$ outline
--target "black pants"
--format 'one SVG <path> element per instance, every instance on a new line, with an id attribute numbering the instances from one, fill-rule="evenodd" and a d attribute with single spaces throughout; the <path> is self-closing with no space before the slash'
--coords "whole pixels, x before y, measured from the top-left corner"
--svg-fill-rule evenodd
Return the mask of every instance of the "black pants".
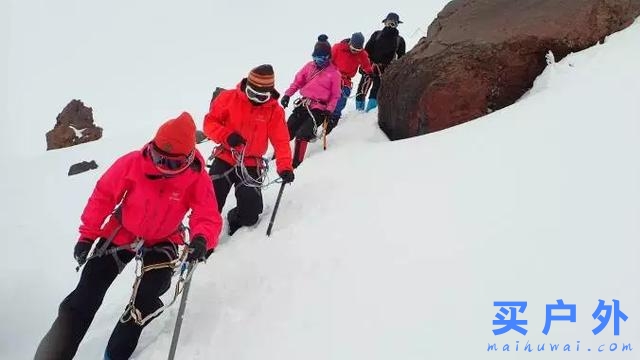
<path id="1" fill-rule="evenodd" d="M 287 122 L 290 137 L 290 141 L 295 138 L 295 141 L 292 166 L 296 168 L 301 164 L 304 159 L 305 153 L 307 148 L 308 142 L 316 138 L 316 134 L 314 132 L 314 122 L 317 129 L 315 130 L 319 133 L 325 119 L 323 112 L 317 109 L 312 109 L 311 112 L 313 116 L 312 118 L 308 110 L 303 106 L 299 106 L 294 109 Z"/>
<path id="2" fill-rule="evenodd" d="M 250 187 L 246 186 L 231 165 L 224 161 L 216 158 L 213 162 L 209 171 L 210 176 L 218 176 L 227 173 L 226 176 L 214 179 L 213 182 L 219 212 L 221 212 L 225 203 L 232 186 L 235 186 L 235 195 L 237 202 L 236 207 L 230 210 L 227 215 L 227 220 L 229 224 L 230 235 L 243 226 L 250 226 L 255 224 L 263 210 L 263 201 L 260 188 Z M 259 172 L 258 167 L 247 167 L 248 173 L 254 178 L 258 178 Z"/>
<path id="3" fill-rule="evenodd" d="M 314 131 L 314 118 L 315 120 L 315 126 L 320 129 L 325 119 L 322 111 L 317 109 L 312 109 L 313 118 L 311 117 L 307 108 L 303 106 L 299 106 L 294 109 L 287 122 L 290 137 L 290 141 L 295 138 L 305 141 L 310 141 L 317 137 Z"/>
<path id="4" fill-rule="evenodd" d="M 121 262 L 126 265 L 134 258 L 133 252 L 126 250 L 120 250 L 114 254 L 93 258 L 87 262 L 82 272 L 78 286 L 60 303 L 58 315 L 51 328 L 41 341 L 35 355 L 34 360 L 68 360 L 74 357 L 81 342 L 90 326 L 97 311 L 102 303 L 105 294 L 112 283 L 122 270 L 114 256 L 118 256 Z M 139 286 L 135 303 L 136 308 L 145 316 L 159 309 L 163 304 L 159 297 L 171 287 L 172 270 L 168 268 L 156 269 L 144 273 Z M 105 354 L 106 358 L 112 360 L 124 360 L 129 358 L 135 349 L 144 326 L 137 325 L 132 319 L 124 323 L 118 322 L 113 331 L 109 340 Z M 145 265 L 161 263 L 177 258 L 177 246 L 170 243 L 163 243 L 151 248 L 144 248 L 143 261 Z M 103 238 L 97 245 L 99 247 L 104 242 Z"/>
<path id="5" fill-rule="evenodd" d="M 388 64 L 377 64 L 377 76 L 370 77 L 366 76 L 362 76 L 359 82 L 356 99 L 358 101 L 364 101 L 367 96 L 367 89 L 365 89 L 367 78 L 371 79 L 372 83 L 369 93 L 369 99 L 377 99 L 377 94 L 379 90 L 381 82 L 381 77 Z"/>

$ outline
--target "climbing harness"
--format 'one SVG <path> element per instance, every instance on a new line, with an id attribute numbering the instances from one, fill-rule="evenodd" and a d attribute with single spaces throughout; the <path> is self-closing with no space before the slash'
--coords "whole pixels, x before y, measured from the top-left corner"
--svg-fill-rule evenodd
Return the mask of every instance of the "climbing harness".
<path id="1" fill-rule="evenodd" d="M 121 261 L 117 253 L 119 250 L 129 250 L 136 253 L 142 246 L 144 242 L 142 238 L 137 238 L 131 243 L 107 249 L 115 237 L 122 227 L 122 225 L 118 225 L 111 234 L 100 247 L 96 246 L 90 256 L 88 256 L 84 263 L 76 267 L 76 272 L 78 272 L 82 266 L 90 260 L 94 258 L 111 255 L 118 266 L 119 273 L 123 270 L 126 264 Z M 119 216 L 119 208 L 114 212 L 114 216 Z"/>
<path id="2" fill-rule="evenodd" d="M 311 104 L 315 103 L 319 103 L 325 105 L 323 102 L 303 97 L 304 98 L 299 98 L 294 101 L 294 106 L 297 107 L 303 106 L 306 110 L 312 120 L 313 126 L 313 133 L 314 137 L 308 141 L 312 143 L 319 139 L 324 137 L 326 130 L 326 118 L 322 126 L 318 126 L 315 117 L 312 112 L 310 108 Z M 317 131 L 321 128 L 320 132 Z"/>
<path id="3" fill-rule="evenodd" d="M 137 325 L 142 326 L 155 317 L 174 304 L 184 289 L 185 284 L 189 281 L 198 263 L 197 261 L 189 262 L 186 261 L 189 252 L 188 245 L 185 245 L 180 255 L 172 260 L 173 256 L 165 247 L 155 247 L 147 248 L 141 247 L 136 253 L 135 259 L 136 263 L 136 278 L 133 285 L 133 291 L 129 302 L 124 313 L 120 318 L 120 322 L 124 323 L 132 319 Z M 170 302 L 164 305 L 146 316 L 143 316 L 142 312 L 136 308 L 135 304 L 138 290 L 143 276 L 146 272 L 166 268 L 171 269 L 174 275 L 179 268 L 179 275 L 175 286 L 174 295 Z M 143 256 L 145 251 L 158 251 L 166 254 L 171 260 L 164 262 L 144 265 Z M 185 235 L 188 235 L 189 229 L 183 225 Z M 171 249 L 173 251 L 177 251 L 177 245 L 175 250 Z"/>

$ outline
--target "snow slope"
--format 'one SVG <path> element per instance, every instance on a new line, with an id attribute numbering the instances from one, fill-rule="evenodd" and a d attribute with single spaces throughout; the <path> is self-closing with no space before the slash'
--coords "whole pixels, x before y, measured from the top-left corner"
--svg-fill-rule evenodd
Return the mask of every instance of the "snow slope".
<path id="1" fill-rule="evenodd" d="M 640 274 L 639 258 L 640 168 L 635 158 L 640 146 L 638 61 L 640 57 L 640 23 L 606 40 L 607 42 L 550 65 L 529 94 L 517 104 L 480 119 L 442 132 L 391 143 L 377 129 L 375 114 L 348 113 L 329 139 L 329 151 L 314 143 L 292 186 L 287 186 L 271 238 L 266 238 L 267 217 L 254 229 L 243 229 L 226 242 L 194 276 L 177 357 L 181 359 L 432 359 L 550 358 L 550 343 L 571 348 L 553 359 L 638 358 L 640 293 L 634 284 Z M 75 91 L 88 94 L 114 130 L 98 142 L 46 153 L 30 144 L 12 150 L 11 169 L 0 183 L 3 196 L 1 226 L 7 256 L 0 266 L 3 294 L 0 298 L 0 359 L 29 359 L 55 316 L 57 305 L 78 280 L 71 254 L 79 216 L 97 178 L 118 155 L 147 141 L 161 122 L 184 108 L 206 111 L 212 76 L 181 80 L 179 101 L 165 87 L 138 100 L 126 85 L 117 98 L 111 83 L 103 89 L 89 80 Z M 130 265 L 112 287 L 78 353 L 77 359 L 100 358 L 108 337 L 129 296 L 134 267 Z M 177 308 L 172 308 L 146 328 L 134 358 L 141 360 L 166 357 Z M 518 318 L 528 320 L 526 337 L 514 332 L 494 337 L 495 301 L 528 301 L 528 307 Z M 628 321 L 620 321 L 620 336 L 613 336 L 613 321 L 597 336 L 590 331 L 600 323 L 591 317 L 600 300 L 618 299 Z M 545 306 L 558 300 L 577 305 L 577 323 L 553 321 L 550 334 L 544 336 Z M 45 98 L 36 118 L 50 118 L 68 98 L 68 89 Z M 72 178 L 65 175 L 70 163 L 94 158 L 101 168 Z M 13 92 L 10 101 L 13 116 L 25 120 L 26 108 Z M 139 124 L 116 124 L 118 111 L 140 120 Z M 233 63 L 228 79 L 234 79 L 251 65 Z M 24 123 L 11 125 L 37 132 L 51 124 Z M 265 203 L 273 205 L 278 189 L 276 185 L 264 191 Z M 158 106 L 137 108 L 128 102 L 135 100 Z M 214 144 L 204 143 L 199 148 L 207 154 Z M 528 340 L 534 352 L 522 354 Z M 622 352 L 623 345 L 631 343 L 633 350 Z M 500 351 L 486 351 L 495 342 Z M 543 352 L 536 349 L 541 343 L 548 344 Z M 151 85 L 140 82 L 138 92 Z M 511 353 L 501 351 L 508 342 Z M 235 202 L 230 195 L 227 210 Z"/>

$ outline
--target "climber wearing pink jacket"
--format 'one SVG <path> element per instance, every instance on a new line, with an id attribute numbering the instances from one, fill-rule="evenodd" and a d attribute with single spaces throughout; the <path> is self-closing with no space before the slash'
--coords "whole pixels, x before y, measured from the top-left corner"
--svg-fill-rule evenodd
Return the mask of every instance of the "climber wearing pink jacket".
<path id="1" fill-rule="evenodd" d="M 295 102 L 295 107 L 287 123 L 291 139 L 296 139 L 293 157 L 293 167 L 296 168 L 303 160 L 308 142 L 316 139 L 321 133 L 320 128 L 324 122 L 329 120 L 341 95 L 341 75 L 339 71 L 331 62 L 331 46 L 326 35 L 320 35 L 312 53 L 313 61 L 308 62 L 296 75 L 294 80 L 281 99 L 281 104 L 285 109 L 288 105 L 290 97 L 299 91 L 302 97 Z"/>

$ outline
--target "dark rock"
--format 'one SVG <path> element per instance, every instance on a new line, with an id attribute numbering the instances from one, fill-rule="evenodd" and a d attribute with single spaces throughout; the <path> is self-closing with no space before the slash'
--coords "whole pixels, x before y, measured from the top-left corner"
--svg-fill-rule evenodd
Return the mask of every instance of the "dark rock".
<path id="1" fill-rule="evenodd" d="M 89 162 L 85 161 L 83 161 L 75 164 L 70 167 L 68 172 L 68 176 L 70 176 L 88 171 L 90 170 L 97 169 L 98 167 L 97 163 L 93 160 Z"/>
<path id="2" fill-rule="evenodd" d="M 95 125 L 92 113 L 92 108 L 86 106 L 79 100 L 72 100 L 57 117 L 56 124 L 53 129 L 46 134 L 47 150 L 63 148 L 100 139 L 102 136 L 103 129 Z"/>
<path id="3" fill-rule="evenodd" d="M 379 125 L 391 140 L 406 138 L 440 130 L 471 120 L 512 104 L 530 89 L 536 77 L 545 69 L 547 51 L 552 51 L 556 60 L 594 45 L 609 35 L 630 25 L 640 13 L 640 0 L 454 0 L 447 5 L 429 27 L 428 32 L 409 53 L 390 65 L 383 77 L 379 97 Z"/>

